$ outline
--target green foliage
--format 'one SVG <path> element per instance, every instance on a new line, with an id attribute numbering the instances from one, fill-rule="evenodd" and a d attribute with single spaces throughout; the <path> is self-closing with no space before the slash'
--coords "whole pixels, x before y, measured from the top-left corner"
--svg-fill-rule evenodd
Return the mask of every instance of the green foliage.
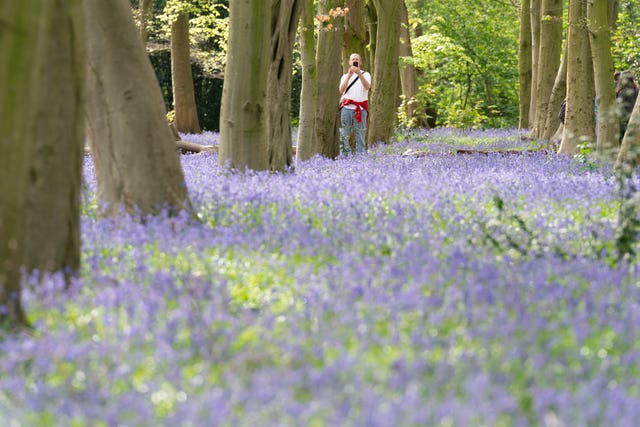
<path id="1" fill-rule="evenodd" d="M 192 58 L 202 66 L 203 71 L 207 74 L 218 75 L 223 73 L 226 61 L 228 33 L 228 9 L 226 5 L 218 0 L 193 0 L 189 1 L 179 0 L 168 0 L 163 13 L 157 17 L 162 24 L 161 29 L 161 37 L 166 40 L 170 39 L 171 22 L 175 20 L 178 14 L 186 12 L 190 14 L 190 34 L 192 54 Z"/>
<path id="2" fill-rule="evenodd" d="M 636 0 L 626 0 L 620 2 L 620 7 L 616 30 L 612 35 L 612 52 L 614 59 L 615 70 L 640 70 L 640 46 L 637 42 L 640 31 L 640 1 Z"/>
<path id="3" fill-rule="evenodd" d="M 518 20 L 515 8 L 507 8 L 495 2 L 486 1 L 470 2 L 459 0 L 443 1 L 407 0 L 413 30 L 423 35 L 411 39 L 414 57 L 412 62 L 419 71 L 419 82 L 423 93 L 430 94 L 429 105 L 437 108 L 437 125 L 465 128 L 510 127 L 518 124 L 518 76 L 517 72 Z"/>
<path id="4" fill-rule="evenodd" d="M 219 127 L 220 106 L 222 93 L 223 80 L 207 74 L 200 63 L 192 62 L 192 71 L 194 82 L 194 90 L 199 121 L 204 130 L 218 131 Z M 163 95 L 167 111 L 171 113 L 173 102 L 170 55 L 169 51 L 158 51 L 150 55 L 150 59 L 156 73 Z"/>
<path id="5" fill-rule="evenodd" d="M 589 170 L 593 170 L 597 169 L 598 165 L 597 161 L 593 156 L 593 148 L 590 143 L 586 142 L 578 144 L 578 153 L 574 155 L 574 159 L 578 162 L 582 164 L 585 168 Z"/>
<path id="6" fill-rule="evenodd" d="M 615 231 L 615 245 L 619 262 L 628 258 L 633 260 L 637 255 L 640 248 L 638 242 L 640 235 L 640 193 L 632 178 L 633 172 L 633 168 L 623 165 L 617 172 L 617 191 L 620 204 L 620 209 L 618 219 L 618 224 Z"/>
<path id="7" fill-rule="evenodd" d="M 623 262 L 630 263 L 636 262 L 640 247 L 638 243 L 640 235 L 640 193 L 631 178 L 632 173 L 629 168 L 622 168 L 616 175 L 618 186 L 617 191 L 619 198 L 618 210 L 603 209 L 603 219 L 611 215 L 617 215 L 617 225 L 615 229 L 613 239 L 593 234 L 588 244 L 580 248 L 578 254 L 571 254 L 546 236 L 536 231 L 529 224 L 529 215 L 522 215 L 514 206 L 508 207 L 499 195 L 495 195 L 488 209 L 488 219 L 478 220 L 478 226 L 480 230 L 480 237 L 469 238 L 469 244 L 493 249 L 498 257 L 507 257 L 514 259 L 542 256 L 546 253 L 552 253 L 564 260 L 580 255 L 595 259 L 604 259 L 612 268 Z M 577 224 L 587 220 L 579 211 L 573 211 L 571 215 Z"/>

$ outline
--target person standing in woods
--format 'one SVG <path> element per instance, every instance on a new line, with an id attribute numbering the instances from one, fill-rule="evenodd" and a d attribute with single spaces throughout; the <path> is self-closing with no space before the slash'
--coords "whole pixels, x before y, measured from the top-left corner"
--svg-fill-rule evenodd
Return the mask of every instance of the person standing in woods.
<path id="1" fill-rule="evenodd" d="M 366 126 L 368 115 L 368 92 L 371 86 L 371 77 L 369 73 L 361 69 L 362 62 L 359 54 L 354 53 L 350 55 L 348 72 L 342 76 L 340 83 L 339 90 L 341 95 L 340 104 L 341 116 L 340 139 L 340 154 L 345 155 L 351 154 L 351 147 L 349 143 L 350 132 L 353 128 L 355 132 L 356 148 L 356 153 L 360 154 L 366 152 L 365 138 Z"/>

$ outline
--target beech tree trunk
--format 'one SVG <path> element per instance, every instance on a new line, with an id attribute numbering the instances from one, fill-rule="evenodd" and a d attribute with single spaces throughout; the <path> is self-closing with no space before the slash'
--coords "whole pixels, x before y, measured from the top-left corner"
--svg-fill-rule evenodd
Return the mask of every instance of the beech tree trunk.
<path id="1" fill-rule="evenodd" d="M 608 0 L 608 20 L 611 34 L 615 31 L 617 26 L 617 21 L 619 10 L 619 0 Z"/>
<path id="2" fill-rule="evenodd" d="M 299 160 L 308 160 L 315 155 L 320 153 L 316 136 L 316 119 L 318 99 L 318 68 L 316 62 L 316 40 L 314 19 L 315 13 L 314 4 L 313 0 L 305 0 L 300 23 L 300 44 L 302 67 L 302 86 L 300 98 L 300 110 L 299 114 L 300 120 L 298 129 L 296 157 Z"/>
<path id="3" fill-rule="evenodd" d="M 522 0 L 520 12 L 519 52 L 519 129 L 528 129 L 530 126 L 529 115 L 531 103 L 532 81 L 532 39 L 530 7 L 530 0 Z"/>
<path id="4" fill-rule="evenodd" d="M 614 82 L 614 68 L 611 50 L 611 41 L 609 27 L 609 17 L 608 2 L 590 0 L 587 5 L 589 28 L 590 43 L 593 59 L 593 64 L 596 96 L 598 113 L 597 122 L 597 153 L 614 159 L 618 151 L 618 144 L 619 122 L 615 113 L 616 101 Z"/>
<path id="5" fill-rule="evenodd" d="M 139 29 L 141 38 L 146 47 L 149 36 L 149 26 L 152 19 L 153 13 L 153 0 L 139 0 L 139 10 L 140 28 Z"/>
<path id="6" fill-rule="evenodd" d="M 373 0 L 378 18 L 376 41 L 375 63 L 374 67 L 376 71 L 374 75 L 370 95 L 370 118 L 368 126 L 367 140 L 369 146 L 378 142 L 390 143 L 393 135 L 396 116 L 397 85 L 398 77 L 398 58 L 400 23 L 400 12 L 401 0 Z"/>
<path id="7" fill-rule="evenodd" d="M 625 134 L 623 138 L 616 162 L 616 167 L 627 165 L 634 168 L 640 165 L 640 97 L 638 97 L 630 118 Z"/>
<path id="8" fill-rule="evenodd" d="M 578 144 L 595 142 L 594 92 L 593 69 L 588 31 L 586 23 L 587 17 L 586 3 L 582 0 L 570 0 L 569 7 L 568 54 L 567 73 L 567 101 L 564 130 L 559 153 L 574 155 L 578 150 Z"/>
<path id="9" fill-rule="evenodd" d="M 267 99 L 267 90 L 268 74 L 271 61 L 271 2 L 259 0 L 234 0 L 230 2 L 229 15 L 229 32 L 228 51 L 220 114 L 220 146 L 219 161 L 221 165 L 227 164 L 233 169 L 269 170 L 269 160 L 267 155 L 269 130 L 268 126 L 269 114 Z"/>
<path id="10" fill-rule="evenodd" d="M 40 267 L 60 268 L 67 263 L 75 269 L 80 256 L 78 233 L 79 227 L 79 186 L 80 176 L 78 147 L 82 145 L 84 76 L 85 68 L 83 45 L 82 5 L 79 0 L 58 0 L 52 1 L 24 0 L 19 2 L 5 2 L 0 10 L 0 22 L 11 23 L 0 30 L 0 133 L 2 140 L 0 147 L 0 267 L 0 328 L 9 329 L 26 326 L 28 322 L 21 303 L 21 269 L 26 259 Z M 48 255 L 36 258 L 26 254 L 36 244 Z M 27 230 L 37 215 L 45 224 L 41 230 Z M 46 234 L 54 223 L 64 228 L 50 236 Z M 60 151 L 67 155 L 67 163 L 60 162 Z M 54 201 L 54 197 L 66 197 L 66 200 Z M 57 143 L 64 144 L 58 149 L 54 148 Z"/>
<path id="11" fill-rule="evenodd" d="M 549 105 L 550 98 L 560 62 L 562 43 L 562 22 L 563 18 L 562 7 L 563 0 L 542 0 L 542 10 L 540 28 L 540 38 L 538 60 L 537 82 L 536 87 L 536 107 L 532 133 L 536 137 L 541 137 L 544 131 Z"/>
<path id="12" fill-rule="evenodd" d="M 540 49 L 540 34 L 541 0 L 530 0 L 530 12 L 531 38 L 532 68 L 531 91 L 529 113 L 528 121 L 532 127 L 535 120 L 535 114 L 537 103 L 538 64 Z"/>
<path id="13" fill-rule="evenodd" d="M 324 156 L 330 158 L 336 158 L 339 152 L 339 139 L 338 134 L 340 125 L 337 112 L 340 94 L 338 89 L 342 73 L 341 58 L 341 41 L 344 27 L 343 18 L 338 16 L 333 23 L 334 30 L 326 31 L 321 29 L 318 35 L 318 42 L 316 56 L 316 61 L 318 69 L 318 88 L 322 88 L 318 92 L 318 101 L 316 113 L 316 137 L 320 152 Z M 319 4 L 318 14 L 327 14 L 331 9 L 344 5 L 343 1 L 337 0 L 328 0 Z"/>
<path id="14" fill-rule="evenodd" d="M 174 109 L 175 113 L 174 118 L 174 123 L 178 131 L 182 133 L 194 134 L 201 133 L 201 128 L 199 123 L 196 105 L 190 55 L 189 26 L 189 16 L 188 12 L 181 12 L 172 23 L 171 30 L 171 66 Z"/>
<path id="15" fill-rule="evenodd" d="M 400 76 L 402 89 L 404 114 L 407 122 L 412 127 L 425 128 L 429 127 L 424 107 L 417 98 L 418 92 L 418 84 L 416 68 L 413 64 L 400 62 Z M 411 38 L 409 28 L 408 15 L 405 0 L 401 0 L 401 18 L 400 37 L 399 54 L 401 58 L 412 58 L 413 54 L 411 44 Z"/>
<path id="16" fill-rule="evenodd" d="M 272 11 L 271 34 L 271 62 L 269 70 L 267 99 L 270 118 L 268 122 L 269 128 L 269 139 L 268 152 L 270 171 L 284 171 L 292 165 L 291 93 L 292 89 L 293 49 L 299 20 L 304 0 L 274 0 Z"/>
<path id="17" fill-rule="evenodd" d="M 114 214 L 123 208 L 129 212 L 143 216 L 159 213 L 166 209 L 172 214 L 184 209 L 190 210 L 187 192 L 174 138 L 166 121 L 166 112 L 160 87 L 132 17 L 128 0 L 84 0 L 85 17 L 87 25 L 88 55 L 89 64 L 87 117 L 91 136 L 91 149 L 96 171 L 98 200 L 104 215 Z"/>
<path id="18" fill-rule="evenodd" d="M 343 39 L 342 62 L 343 68 L 347 68 L 349 56 L 353 53 L 358 53 L 365 64 L 372 64 L 372 59 L 369 51 L 367 48 L 368 41 L 367 24 L 367 14 L 365 1 L 359 0 L 346 0 L 345 5 L 349 10 L 344 19 L 344 34 Z"/>
<path id="19" fill-rule="evenodd" d="M 561 60 L 559 68 L 556 75 L 552 91 L 550 97 L 545 125 L 542 137 L 544 140 L 548 140 L 552 139 L 558 128 L 562 124 L 558 116 L 561 105 L 566 96 L 567 60 L 567 47 L 565 42 L 564 51 Z"/>
<path id="20" fill-rule="evenodd" d="M 68 277 L 77 275 L 80 267 L 80 200 L 84 136 L 85 132 L 85 88 L 86 72 L 85 31 L 80 0 L 51 0 L 54 5 L 49 23 L 50 27 L 39 69 L 39 101 L 36 110 L 34 149 L 32 154 L 27 193 L 24 265 L 28 271 L 37 270 L 41 273 L 62 271 Z"/>

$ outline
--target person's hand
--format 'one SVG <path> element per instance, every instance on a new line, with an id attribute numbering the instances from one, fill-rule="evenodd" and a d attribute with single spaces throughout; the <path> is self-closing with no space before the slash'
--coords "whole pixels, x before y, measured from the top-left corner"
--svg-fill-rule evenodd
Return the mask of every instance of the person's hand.
<path id="1" fill-rule="evenodd" d="M 349 73 L 351 75 L 356 74 L 360 74 L 360 68 L 357 66 L 352 65 L 350 68 Z"/>

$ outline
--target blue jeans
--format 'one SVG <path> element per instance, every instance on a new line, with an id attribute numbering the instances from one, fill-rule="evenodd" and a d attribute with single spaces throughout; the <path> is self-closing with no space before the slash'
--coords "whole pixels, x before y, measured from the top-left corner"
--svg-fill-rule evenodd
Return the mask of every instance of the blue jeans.
<path id="1" fill-rule="evenodd" d="M 356 110 L 341 108 L 341 115 L 340 140 L 340 155 L 346 155 L 351 154 L 351 148 L 349 144 L 349 138 L 352 128 L 355 130 L 356 149 L 356 153 L 360 154 L 366 152 L 365 137 L 367 117 L 368 112 L 362 108 L 362 121 L 358 122 L 354 117 Z"/>

